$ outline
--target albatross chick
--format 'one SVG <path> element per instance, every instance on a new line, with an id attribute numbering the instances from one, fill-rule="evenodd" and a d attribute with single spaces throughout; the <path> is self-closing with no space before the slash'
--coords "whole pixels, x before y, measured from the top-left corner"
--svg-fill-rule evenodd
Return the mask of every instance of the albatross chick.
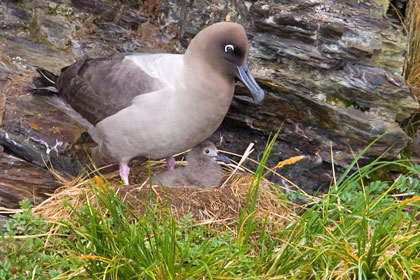
<path id="1" fill-rule="evenodd" d="M 221 161 L 226 163 L 230 163 L 229 158 L 218 153 L 216 146 L 211 141 L 205 141 L 192 149 L 188 154 L 186 158 L 187 166 L 177 168 L 173 170 L 169 170 L 161 173 L 152 178 L 152 184 L 160 184 L 164 186 L 194 186 L 204 188 L 209 188 L 219 186 L 223 175 L 221 166 L 216 161 Z"/>

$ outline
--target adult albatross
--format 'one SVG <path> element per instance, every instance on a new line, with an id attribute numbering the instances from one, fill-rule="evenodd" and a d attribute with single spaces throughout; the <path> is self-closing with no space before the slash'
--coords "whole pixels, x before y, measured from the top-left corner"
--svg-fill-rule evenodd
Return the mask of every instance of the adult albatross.
<path id="1" fill-rule="evenodd" d="M 119 54 L 105 58 L 84 59 L 64 68 L 58 76 L 43 69 L 38 69 L 40 76 L 34 79 L 34 83 L 30 85 L 32 92 L 48 96 L 49 102 L 68 114 L 85 127 L 97 145 L 92 154 L 95 163 L 100 165 L 118 162 L 120 177 L 127 185 L 130 171 L 128 162 L 135 157 L 155 159 L 167 158 L 168 169 L 173 170 L 174 166 L 173 155 L 193 147 L 207 139 L 219 126 L 227 113 L 234 94 L 234 79 L 238 78 L 247 86 L 258 104 L 264 99 L 264 93 L 254 79 L 247 65 L 248 49 L 248 42 L 244 27 L 235 23 L 223 22 L 214 24 L 200 31 L 191 41 L 184 55 L 178 54 Z"/>

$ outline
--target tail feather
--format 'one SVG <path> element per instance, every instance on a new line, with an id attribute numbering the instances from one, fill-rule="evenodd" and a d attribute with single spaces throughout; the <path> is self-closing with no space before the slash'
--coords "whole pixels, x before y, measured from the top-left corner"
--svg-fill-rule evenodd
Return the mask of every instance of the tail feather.
<path id="1" fill-rule="evenodd" d="M 42 68 L 37 68 L 36 70 L 45 80 L 45 81 L 49 83 L 49 85 L 47 86 L 55 85 L 56 81 L 58 77 L 58 76 L 49 71 Z"/>
<path id="2" fill-rule="evenodd" d="M 55 86 L 58 76 L 54 74 L 53 73 L 41 68 L 37 68 L 36 71 L 41 75 L 33 78 L 33 82 L 29 83 L 29 89 L 32 93 L 37 94 L 45 94 L 49 95 L 58 93 L 58 89 Z"/>

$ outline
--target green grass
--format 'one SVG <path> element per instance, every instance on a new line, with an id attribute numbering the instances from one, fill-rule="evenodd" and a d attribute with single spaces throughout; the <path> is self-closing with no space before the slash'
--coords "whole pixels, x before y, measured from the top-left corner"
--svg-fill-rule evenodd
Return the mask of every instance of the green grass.
<path id="1" fill-rule="evenodd" d="M 67 256 L 72 255 L 67 249 L 69 241 L 68 236 L 63 231 L 59 230 L 52 234 L 55 229 L 55 225 L 42 218 L 32 214 L 32 207 L 28 200 L 24 200 L 20 204 L 24 212 L 15 214 L 12 219 L 8 220 L 5 225 L 0 248 L 2 254 L 0 264 L 0 279 L 51 279 L 61 274 L 66 271 L 75 269 L 78 267 L 67 261 Z M 13 239 L 17 237 L 21 239 Z"/>
<path id="2" fill-rule="evenodd" d="M 190 214 L 177 221 L 170 210 L 163 210 L 152 198 L 145 203 L 146 211 L 140 214 L 121 201 L 111 188 L 92 184 L 91 189 L 96 196 L 81 210 L 74 209 L 77 218 L 59 223 L 49 223 L 45 219 L 33 216 L 28 202 L 22 203 L 25 213 L 15 215 L 8 223 L 4 234 L 2 250 L 5 255 L 0 264 L 0 279 L 85 279 L 420 279 L 420 236 L 419 231 L 420 183 L 419 178 L 420 166 L 408 166 L 402 161 L 386 162 L 379 158 L 370 164 L 352 171 L 351 167 L 357 166 L 357 158 L 345 173 L 317 203 L 311 205 L 294 221 L 285 228 L 270 230 L 266 226 L 269 221 L 259 220 L 254 215 L 257 204 L 259 183 L 264 173 L 263 167 L 272 146 L 273 140 L 268 143 L 266 151 L 250 187 L 246 205 L 237 221 L 233 222 L 231 227 L 212 228 L 205 225 L 195 225 Z M 405 175 L 388 182 L 367 180 L 378 170 L 392 164 L 403 167 L 407 171 Z M 27 236 L 22 239 L 5 239 L 6 236 L 33 235 L 50 232 L 53 228 L 53 233 L 48 236 L 35 237 Z"/>
<path id="3" fill-rule="evenodd" d="M 95 189 L 97 200 L 109 210 L 105 213 L 90 205 L 79 213 L 76 222 L 66 222 L 76 239 L 73 249 L 83 256 L 85 273 L 89 279 L 102 279 L 105 274 L 110 279 L 193 279 L 200 278 L 206 275 L 210 278 L 215 277 L 227 277 L 244 273 L 250 269 L 246 266 L 247 258 L 238 261 L 239 248 L 232 240 L 231 234 L 221 234 L 217 231 L 209 230 L 204 226 L 194 226 L 191 216 L 184 216 L 178 224 L 171 213 L 148 208 L 147 212 L 141 216 L 131 212 L 111 190 L 105 192 Z M 154 207 L 159 207 L 156 203 Z M 224 269 L 229 265 L 229 269 Z"/>

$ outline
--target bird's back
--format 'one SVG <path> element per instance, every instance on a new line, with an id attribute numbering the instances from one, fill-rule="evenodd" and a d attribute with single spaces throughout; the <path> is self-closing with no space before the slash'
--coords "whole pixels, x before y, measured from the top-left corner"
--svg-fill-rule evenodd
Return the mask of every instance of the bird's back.
<path id="1" fill-rule="evenodd" d="M 155 91 L 163 87 L 163 83 L 159 79 L 152 77 L 130 60 L 127 60 L 125 55 L 116 55 L 106 58 L 87 59 L 78 61 L 65 69 L 59 77 L 56 84 L 60 96 L 77 112 L 94 125 L 104 119 L 116 113 L 129 106 L 135 97 L 139 95 Z M 148 53 L 143 56 L 150 56 Z"/>
<path id="2" fill-rule="evenodd" d="M 188 180 L 185 178 L 184 173 L 184 167 L 181 167 L 171 171 L 168 170 L 161 173 L 152 178 L 152 184 L 156 185 L 171 186 L 188 186 L 189 184 Z"/>

